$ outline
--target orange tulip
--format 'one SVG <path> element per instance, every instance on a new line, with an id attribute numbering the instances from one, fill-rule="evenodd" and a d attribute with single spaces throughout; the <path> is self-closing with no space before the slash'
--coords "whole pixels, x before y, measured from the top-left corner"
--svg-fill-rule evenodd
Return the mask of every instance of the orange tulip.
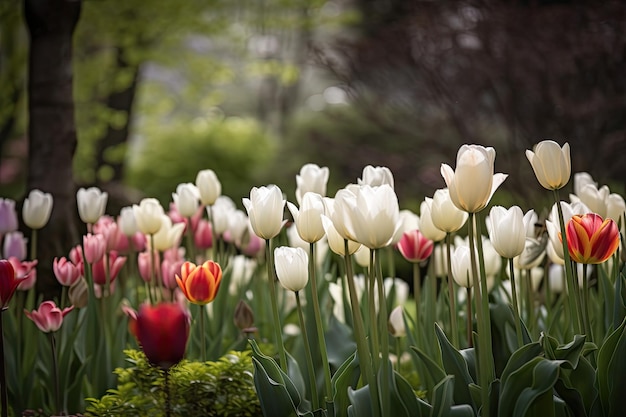
<path id="1" fill-rule="evenodd" d="M 176 275 L 176 281 L 186 297 L 191 303 L 203 305 L 213 301 L 218 291 L 222 277 L 222 271 L 220 265 L 210 260 L 200 265 L 196 265 L 191 262 L 186 262 L 182 265 L 181 272 L 181 276 Z"/>
<path id="2" fill-rule="evenodd" d="M 566 229 L 566 237 L 570 256 L 575 262 L 587 264 L 597 264 L 602 263 L 608 259 L 614 254 L 618 247 L 620 242 L 618 227 L 612 219 L 603 220 L 602 217 L 594 213 L 589 213 L 581 216 L 575 214 L 568 223 Z"/>

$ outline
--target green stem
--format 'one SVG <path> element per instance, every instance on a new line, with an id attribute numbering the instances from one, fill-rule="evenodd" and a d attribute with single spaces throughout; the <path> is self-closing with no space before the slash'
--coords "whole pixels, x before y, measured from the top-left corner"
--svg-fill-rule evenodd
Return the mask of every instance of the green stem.
<path id="1" fill-rule="evenodd" d="M 285 372 L 287 372 L 287 363 L 285 350 L 282 337 L 282 330 L 278 310 L 275 281 L 274 260 L 272 248 L 272 240 L 271 238 L 267 240 L 266 248 L 267 270 L 273 319 L 274 324 L 273 326 L 275 334 L 275 341 L 277 350 L 278 350 L 281 369 Z"/>
<path id="2" fill-rule="evenodd" d="M 333 409 L 332 401 L 332 386 L 330 368 L 326 346 L 324 333 L 319 304 L 318 293 L 316 278 L 316 269 L 315 264 L 316 258 L 315 243 L 310 243 L 309 272 L 312 294 L 312 301 L 318 341 L 324 374 L 326 398 L 325 399 L 328 408 Z"/>
<path id="3" fill-rule="evenodd" d="M 164 377 L 165 399 L 165 413 L 166 417 L 170 417 L 171 415 L 171 401 L 170 394 L 169 373 L 169 369 L 165 369 L 164 372 Z"/>
<path id="4" fill-rule="evenodd" d="M 471 295 L 472 295 L 471 287 L 467 287 L 466 290 L 467 315 L 467 326 L 466 332 L 467 340 L 467 344 L 469 348 L 473 348 L 473 334 L 472 329 L 473 331 L 472 320 L 472 299 Z"/>
<path id="5" fill-rule="evenodd" d="M 157 301 L 161 301 L 162 297 L 161 284 L 157 278 L 155 250 L 154 245 L 154 234 L 150 234 L 150 252 L 151 280 L 156 291 L 155 297 Z"/>
<path id="6" fill-rule="evenodd" d="M 3 322 L 2 320 L 4 311 L 6 311 L 6 308 L 3 308 L 0 312 L 0 401 L 2 409 L 2 417 L 8 417 L 8 397 L 6 367 L 5 360 L 4 341 Z"/>
<path id="7" fill-rule="evenodd" d="M 380 417 L 380 412 L 379 399 L 377 393 L 377 379 L 373 372 L 371 361 L 371 357 L 366 339 L 362 316 L 355 285 L 351 258 L 348 248 L 348 241 L 344 239 L 344 248 L 345 254 L 344 258 L 346 270 L 346 277 L 348 284 L 354 329 L 357 347 L 357 352 L 362 371 L 362 375 L 365 383 L 370 385 L 370 397 L 372 404 L 372 410 L 375 417 Z"/>
<path id="8" fill-rule="evenodd" d="M 513 260 L 512 258 L 508 259 L 510 275 L 512 296 L 513 308 L 514 317 L 518 348 L 523 347 L 523 340 L 521 328 L 519 309 L 516 286 L 515 281 L 515 272 Z"/>
<path id="9" fill-rule="evenodd" d="M 299 292 L 296 290 L 295 295 L 299 320 L 302 333 L 305 351 L 307 368 L 308 368 L 309 382 L 311 393 L 311 398 L 314 411 L 319 408 L 319 401 L 317 389 L 315 368 L 313 364 L 311 349 L 306 328 Z"/>
<path id="10" fill-rule="evenodd" d="M 37 253 L 38 233 L 37 229 L 32 229 L 31 231 L 30 252 L 30 260 L 33 261 L 33 260 L 37 259 Z"/>
<path id="11" fill-rule="evenodd" d="M 588 264 L 583 264 L 582 277 L 583 283 L 582 294 L 583 316 L 584 330 L 588 341 L 593 342 L 593 333 L 590 322 L 589 305 L 589 291 L 587 273 Z"/>
<path id="12" fill-rule="evenodd" d="M 192 218 L 191 215 L 188 219 L 186 234 L 187 257 L 191 262 L 195 264 L 197 262 L 196 258 L 194 236 L 192 226 Z"/>
<path id="13" fill-rule="evenodd" d="M 446 246 L 447 264 L 446 277 L 448 289 L 450 322 L 452 341 L 453 347 L 458 348 L 459 346 L 457 324 L 456 299 L 456 295 L 451 270 L 451 255 L 452 237 L 451 233 L 446 233 Z"/>
<path id="14" fill-rule="evenodd" d="M 414 288 L 415 310 L 415 321 L 416 343 L 418 348 L 423 348 L 423 345 L 421 341 L 421 316 L 420 312 L 421 306 L 421 277 L 420 268 L 418 263 L 413 263 L 413 284 Z"/>
<path id="15" fill-rule="evenodd" d="M 368 281 L 369 303 L 369 309 L 370 349 L 374 370 L 373 368 L 374 374 L 378 374 L 380 366 L 380 350 L 377 314 L 377 310 L 375 301 L 376 283 L 375 251 L 370 249 L 369 274 Z M 381 308 L 384 300 L 379 297 L 378 299 L 379 303 L 379 308 Z"/>
<path id="16" fill-rule="evenodd" d="M 570 315 L 573 326 L 574 332 L 578 334 L 581 332 L 582 320 L 582 309 L 579 294 L 577 281 L 574 275 L 570 256 L 567 243 L 565 223 L 558 190 L 554 190 L 554 196 L 557 208 L 559 220 L 559 225 L 561 233 L 561 239 L 564 258 L 564 263 L 566 274 L 566 281 L 568 293 L 568 299 L 570 310 Z"/>
<path id="17" fill-rule="evenodd" d="M 55 403 L 55 409 L 58 415 L 63 415 L 66 414 L 62 412 L 61 400 L 59 382 L 58 367 L 58 363 L 57 359 L 55 338 L 53 333 L 48 333 L 51 348 L 52 360 L 52 383 L 54 387 Z"/>
<path id="18" fill-rule="evenodd" d="M 199 327 L 200 329 L 199 334 L 201 346 L 201 361 L 204 362 L 206 361 L 206 351 L 205 328 L 205 315 L 206 313 L 204 305 L 198 305 L 199 309 Z"/>
<path id="19" fill-rule="evenodd" d="M 379 320 L 378 324 L 381 343 L 381 355 L 382 359 L 380 364 L 380 368 L 382 373 L 381 384 L 381 394 L 382 398 L 381 405 L 381 412 L 383 416 L 390 415 L 390 389 L 389 385 L 390 377 L 389 354 L 388 315 L 383 283 L 382 264 L 380 257 L 381 255 L 380 249 L 372 249 L 374 263 L 372 266 L 375 270 L 375 275 L 378 287 L 378 295 L 380 312 L 379 313 Z"/>
<path id="20" fill-rule="evenodd" d="M 479 279 L 477 260 L 476 257 L 475 242 L 480 240 L 482 236 L 476 235 L 474 230 L 476 217 L 476 213 L 469 213 L 468 233 L 470 250 L 470 256 L 474 293 L 476 301 L 476 310 L 478 329 L 478 377 L 481 389 L 482 417 L 489 417 L 489 385 L 493 378 L 493 359 L 491 355 L 491 340 L 489 336 L 487 316 L 485 318 L 485 302 L 487 302 L 487 315 L 488 313 L 488 304 L 486 286 L 486 281 L 482 275 Z"/>

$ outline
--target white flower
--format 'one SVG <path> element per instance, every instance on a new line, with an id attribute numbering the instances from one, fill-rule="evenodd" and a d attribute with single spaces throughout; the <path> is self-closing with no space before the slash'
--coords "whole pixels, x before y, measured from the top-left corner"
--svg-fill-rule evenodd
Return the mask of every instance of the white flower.
<path id="1" fill-rule="evenodd" d="M 394 180 L 393 175 L 391 171 L 388 167 L 380 166 L 375 167 L 371 165 L 367 165 L 363 170 L 362 174 L 362 178 L 358 179 L 358 185 L 369 185 L 373 187 L 378 186 L 385 184 L 389 185 L 393 190 L 394 186 Z"/>
<path id="2" fill-rule="evenodd" d="M 108 193 L 102 191 L 96 187 L 91 187 L 87 189 L 81 187 L 77 192 L 77 203 L 79 215 L 82 221 L 87 224 L 95 224 L 105 211 L 108 198 Z"/>
<path id="3" fill-rule="evenodd" d="M 182 183 L 177 186 L 175 193 L 172 193 L 173 200 L 176 207 L 181 216 L 188 218 L 196 214 L 200 203 L 200 191 L 194 184 L 188 183 Z"/>
<path id="4" fill-rule="evenodd" d="M 456 207 L 450 197 L 449 189 L 445 188 L 436 190 L 433 196 L 430 211 L 431 220 L 433 225 L 438 229 L 448 233 L 455 232 L 462 228 L 468 218 L 468 213 Z"/>
<path id="5" fill-rule="evenodd" d="M 22 217 L 25 224 L 30 228 L 34 230 L 43 228 L 48 223 L 53 206 L 53 199 L 52 195 L 48 193 L 44 193 L 37 189 L 35 189 L 30 192 L 28 197 L 24 201 L 22 209 Z"/>
<path id="6" fill-rule="evenodd" d="M 420 205 L 419 230 L 426 238 L 436 242 L 443 240 L 446 236 L 446 232 L 440 229 L 435 226 L 432 220 L 432 209 L 433 198 L 426 197 Z"/>
<path id="7" fill-rule="evenodd" d="M 134 211 L 131 205 L 127 207 L 123 207 L 121 210 L 117 220 L 118 226 L 120 230 L 124 235 L 128 236 L 132 236 L 139 231 L 137 225 L 135 218 Z"/>
<path id="8" fill-rule="evenodd" d="M 318 165 L 309 163 L 302 166 L 299 175 L 296 175 L 296 182 L 297 186 L 295 194 L 298 204 L 301 204 L 302 197 L 308 192 L 316 193 L 323 197 L 326 197 L 326 190 L 329 177 L 329 169 L 326 167 L 319 167 Z"/>
<path id="9" fill-rule="evenodd" d="M 268 185 L 270 186 L 256 187 L 252 188 L 249 199 L 245 197 L 242 201 L 247 211 L 249 219 L 255 234 L 263 239 L 268 240 L 278 235 L 284 223 L 283 218 L 284 207 L 286 202 L 283 198 L 282 190 L 277 185 Z"/>
<path id="10" fill-rule="evenodd" d="M 164 209 L 156 198 L 145 198 L 140 201 L 139 205 L 133 205 L 133 211 L 136 223 L 139 231 L 147 235 L 154 234 L 158 232 L 161 226 L 162 217 L 164 214 Z"/>
<path id="11" fill-rule="evenodd" d="M 524 216 L 520 206 L 513 206 L 507 210 L 507 209 L 501 206 L 492 207 L 486 220 L 486 223 L 490 239 L 493 246 L 500 256 L 510 259 L 521 254 L 524 250 L 526 235 L 526 231 L 523 219 Z"/>
<path id="12" fill-rule="evenodd" d="M 185 227 L 185 223 L 180 222 L 173 225 L 171 220 L 167 215 L 163 214 L 161 217 L 161 224 L 159 230 L 153 235 L 154 249 L 162 251 L 175 247 L 180 243 Z"/>
<path id="13" fill-rule="evenodd" d="M 341 256 L 346 256 L 345 245 L 345 241 L 344 237 L 339 234 L 335 227 L 333 222 L 327 216 L 323 215 L 322 218 L 322 223 L 325 230 L 329 247 L 333 252 Z M 348 255 L 354 254 L 362 245 L 352 240 L 347 240 Z"/>
<path id="14" fill-rule="evenodd" d="M 200 195 L 200 200 L 202 204 L 208 206 L 213 205 L 221 194 L 222 186 L 214 171 L 210 169 L 206 169 L 198 172 L 195 183 Z"/>
<path id="15" fill-rule="evenodd" d="M 402 306 L 396 306 L 390 314 L 388 324 L 389 330 L 392 336 L 397 337 L 401 337 L 406 336 L 406 327 L 404 322 L 403 311 Z"/>
<path id="16" fill-rule="evenodd" d="M 570 148 L 568 143 L 565 143 L 562 148 L 557 142 L 550 140 L 545 140 L 535 145 L 534 151 L 527 150 L 526 155 L 540 184 L 545 188 L 549 190 L 553 190 L 560 189 L 568 183 L 571 173 Z"/>
<path id="17" fill-rule="evenodd" d="M 471 266 L 470 249 L 467 245 L 459 245 L 454 250 L 451 256 L 452 276 L 455 282 L 460 286 L 467 288 L 471 288 L 473 285 L 472 270 Z"/>
<path id="18" fill-rule="evenodd" d="M 285 289 L 296 292 L 301 290 L 308 284 L 308 254 L 301 248 L 294 248 L 283 246 L 275 249 L 274 253 L 276 273 L 278 280 Z"/>
<path id="19" fill-rule="evenodd" d="M 325 234 L 321 219 L 321 215 L 325 213 L 325 208 L 322 196 L 311 192 L 306 192 L 302 198 L 300 210 L 292 203 L 288 202 L 287 205 L 293 217 L 298 233 L 303 240 L 309 243 L 314 243 L 321 239 Z"/>

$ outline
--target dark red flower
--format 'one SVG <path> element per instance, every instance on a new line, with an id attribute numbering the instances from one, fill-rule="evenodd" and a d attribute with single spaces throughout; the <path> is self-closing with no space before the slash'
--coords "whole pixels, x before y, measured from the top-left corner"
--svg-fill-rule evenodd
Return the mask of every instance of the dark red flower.
<path id="1" fill-rule="evenodd" d="M 16 273 L 14 268 L 12 264 L 8 260 L 0 260 L 0 309 L 5 309 L 16 290 L 21 280 L 16 277 Z"/>

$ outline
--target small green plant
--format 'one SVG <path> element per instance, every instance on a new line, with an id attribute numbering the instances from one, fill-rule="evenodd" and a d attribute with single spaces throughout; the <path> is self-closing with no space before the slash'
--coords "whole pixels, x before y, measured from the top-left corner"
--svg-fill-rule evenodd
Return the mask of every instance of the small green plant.
<path id="1" fill-rule="evenodd" d="M 169 370 L 169 379 L 170 401 L 173 416 L 226 416 L 233 417 L 258 416 L 262 415 L 253 380 L 251 356 L 249 352 L 232 351 L 214 362 L 194 362 L 185 360 Z M 142 351 L 135 350 L 125 350 L 130 367 L 116 369 L 118 384 L 117 389 L 112 389 L 100 399 L 88 399 L 89 404 L 85 415 L 95 417 L 119 416 L 156 417 L 165 415 L 165 406 L 166 396 L 164 371 L 150 365 Z"/>

